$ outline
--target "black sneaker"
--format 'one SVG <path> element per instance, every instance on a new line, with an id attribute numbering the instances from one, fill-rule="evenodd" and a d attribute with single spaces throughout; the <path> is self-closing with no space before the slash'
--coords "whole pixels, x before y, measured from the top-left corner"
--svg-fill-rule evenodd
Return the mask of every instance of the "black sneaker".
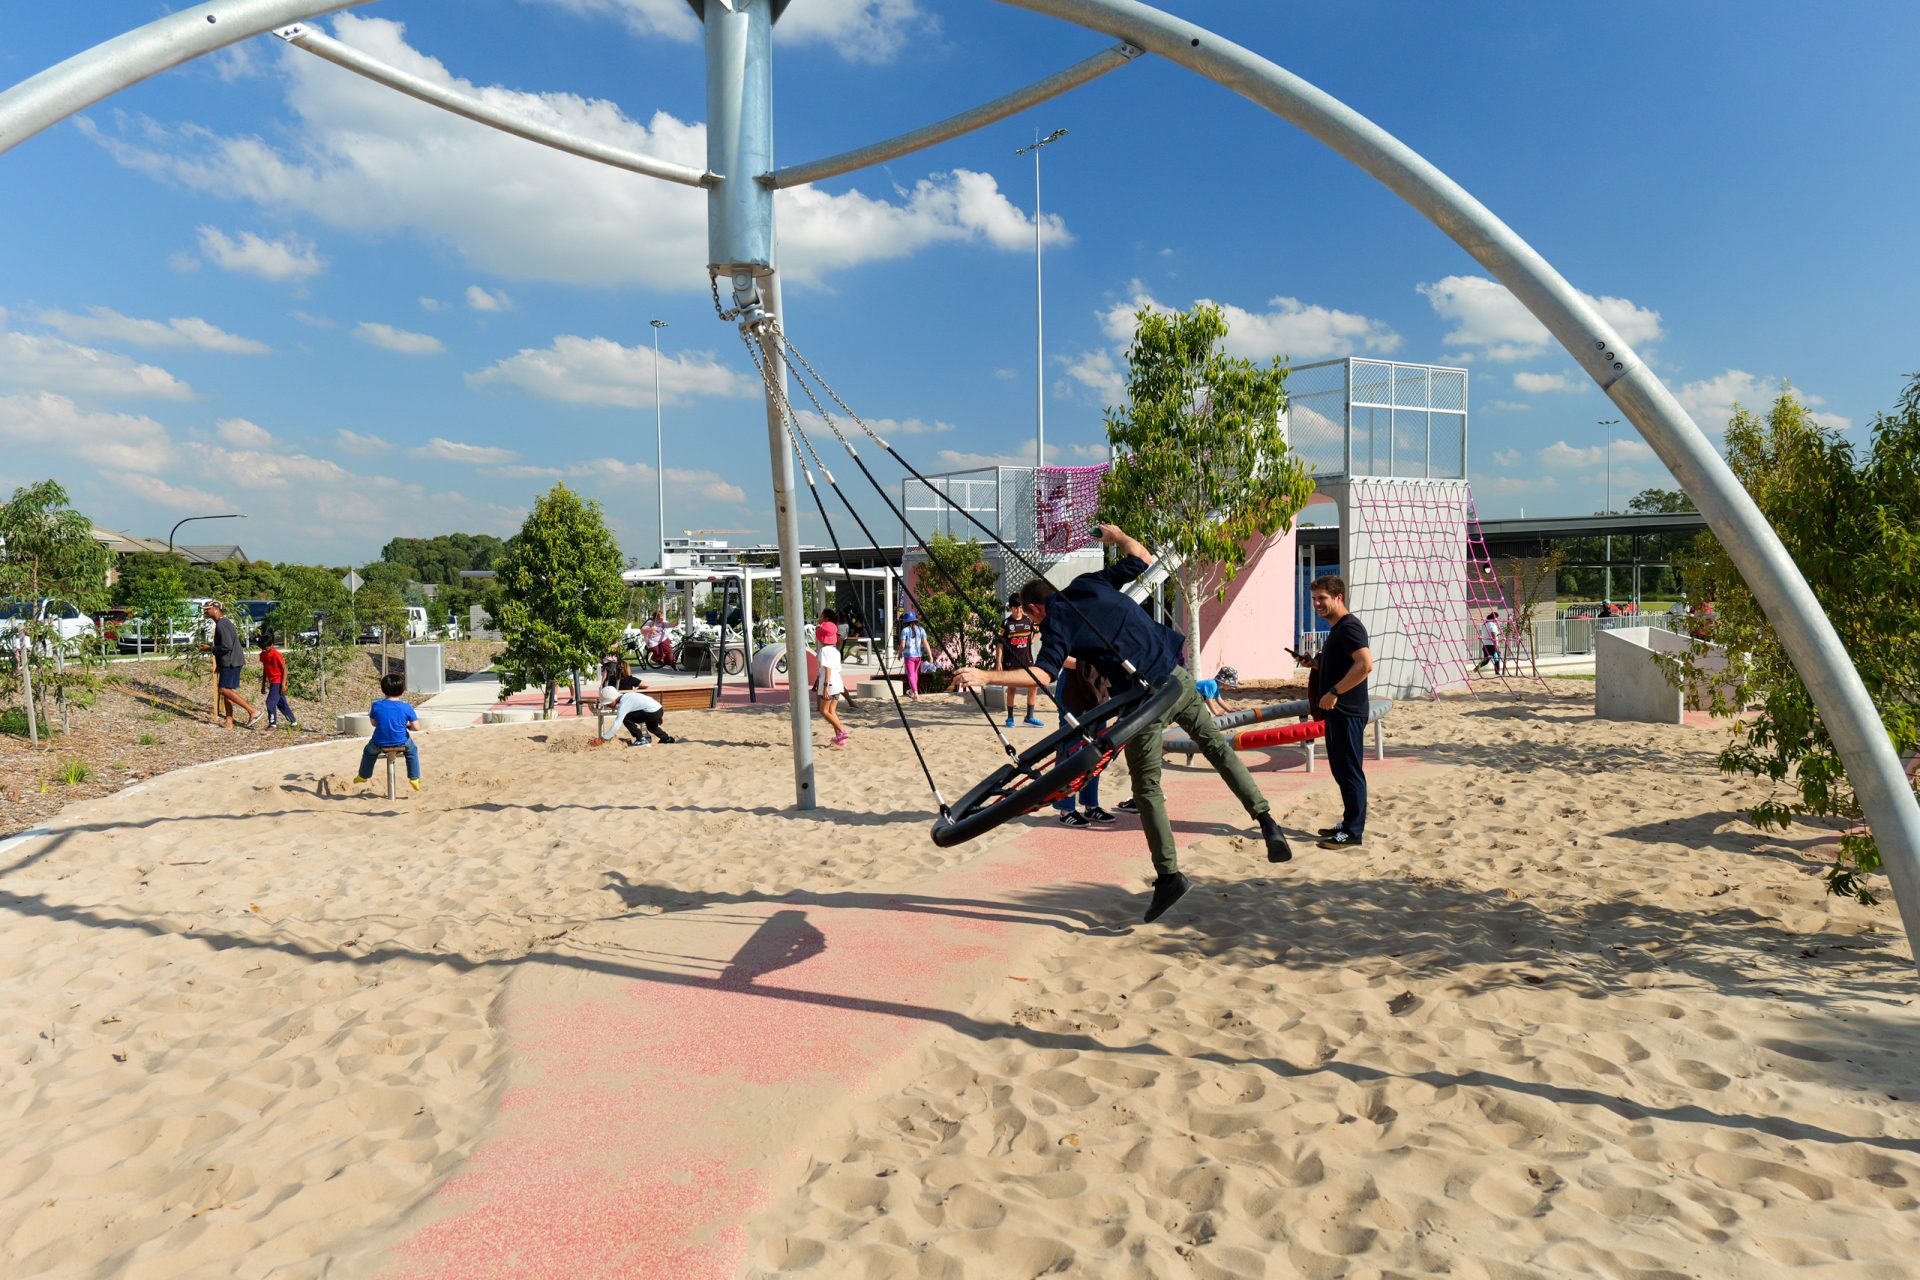
<path id="1" fill-rule="evenodd" d="M 1116 805 L 1116 809 L 1120 812 L 1128 814 L 1137 815 L 1138 811 L 1137 803 L 1134 798 L 1130 797 Z"/>
<path id="2" fill-rule="evenodd" d="M 1323 839 L 1333 837 L 1344 829 L 1339 826 L 1317 828 L 1317 836 Z"/>
<path id="3" fill-rule="evenodd" d="M 1183 873 L 1176 872 L 1156 877 L 1151 901 L 1143 917 L 1144 922 L 1151 923 L 1161 916 L 1186 894 L 1191 884 Z"/>
<path id="4" fill-rule="evenodd" d="M 1362 847 L 1362 838 L 1344 830 L 1338 830 L 1328 837 L 1319 841 L 1319 847 L 1330 849 L 1350 849 Z"/>
<path id="5" fill-rule="evenodd" d="M 1056 820 L 1059 824 L 1067 827 L 1082 828 L 1092 826 L 1092 820 L 1077 810 L 1064 810 L 1057 813 Z"/>
<path id="6" fill-rule="evenodd" d="M 678 739 L 670 736 L 664 732 L 659 732 L 655 735 L 658 741 L 663 744 L 673 744 L 679 741 Z"/>
<path id="7" fill-rule="evenodd" d="M 1097 825 L 1103 825 L 1115 823 L 1117 819 L 1115 815 L 1102 808 L 1095 806 L 1084 810 L 1084 815 L 1093 823 Z"/>
<path id="8" fill-rule="evenodd" d="M 1267 859 L 1270 863 L 1285 863 L 1292 859 L 1292 850 L 1282 831 L 1270 816 L 1263 814 L 1260 819 L 1261 834 L 1266 845 Z"/>

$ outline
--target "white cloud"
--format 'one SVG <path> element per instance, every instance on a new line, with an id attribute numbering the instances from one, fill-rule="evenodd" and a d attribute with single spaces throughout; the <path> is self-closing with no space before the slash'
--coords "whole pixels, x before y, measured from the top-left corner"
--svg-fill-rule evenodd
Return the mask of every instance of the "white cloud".
<path id="1" fill-rule="evenodd" d="M 1529 394 L 1576 391 L 1582 389 L 1582 384 L 1564 374 L 1555 373 L 1517 372 L 1513 379 L 1516 390 Z"/>
<path id="2" fill-rule="evenodd" d="M 38 317 L 41 322 L 78 341 L 115 341 L 148 348 L 189 348 L 233 354 L 265 354 L 272 350 L 266 344 L 229 333 L 199 317 L 175 318 L 163 321 L 136 319 L 102 306 L 93 306 L 83 315 L 59 311 L 43 311 Z"/>
<path id="3" fill-rule="evenodd" d="M 163 424 L 146 416 L 81 410 L 73 400 L 55 393 L 0 396 L 0 444 L 9 452 L 28 449 L 69 455 L 93 467 L 128 472 L 150 472 L 163 469 L 173 462 L 176 448 Z"/>
<path id="4" fill-rule="evenodd" d="M 600 480 L 618 480 L 625 484 L 652 485 L 656 472 L 652 465 L 644 462 L 629 462 L 611 457 L 602 457 L 561 467 L 518 465 L 489 468 L 485 474 L 502 478 Z M 710 470 L 667 467 L 664 476 L 678 494 L 736 504 L 747 502 L 745 490 Z"/>
<path id="5" fill-rule="evenodd" d="M 313 245 L 302 237 L 292 234 L 271 241 L 251 232 L 244 232 L 236 239 L 217 228 L 204 225 L 198 228 L 199 247 L 208 260 L 225 269 L 275 282 L 301 282 L 323 274 L 327 261 L 317 253 Z"/>
<path id="6" fill-rule="evenodd" d="M 1257 312 L 1229 303 L 1218 303 L 1229 330 L 1223 346 L 1228 355 L 1262 361 L 1277 355 L 1300 361 L 1365 352 L 1388 354 L 1402 346 L 1402 338 L 1384 323 L 1365 316 L 1302 302 L 1296 298 L 1280 296 L 1267 301 L 1268 311 Z M 1142 309 L 1163 312 L 1173 310 L 1150 296 L 1140 280 L 1129 285 L 1132 296 L 1098 314 L 1103 329 L 1109 338 L 1122 345 L 1132 339 L 1136 326 L 1136 313 Z"/>
<path id="7" fill-rule="evenodd" d="M 387 452 L 393 448 L 392 444 L 375 436 L 355 432 L 349 429 L 342 428 L 337 431 L 335 440 L 336 446 L 354 454 L 368 455 Z"/>
<path id="8" fill-rule="evenodd" d="M 1020 375 L 1016 370 L 1008 368 L 999 368 L 994 370 L 993 376 L 996 380 L 1007 381 L 1016 380 Z"/>
<path id="9" fill-rule="evenodd" d="M 244 418 L 232 418 L 216 424 L 216 431 L 220 439 L 228 444 L 242 449 L 261 450 L 273 446 L 275 442 L 271 432 Z"/>
<path id="10" fill-rule="evenodd" d="M 883 438 L 944 433 L 955 430 L 954 424 L 941 420 L 928 421 L 918 418 L 903 419 L 863 417 L 866 425 Z M 797 411 L 796 419 L 801 427 L 820 444 L 831 439 L 828 425 L 819 413 L 809 409 Z M 842 418 L 836 418 L 842 433 L 859 434 L 859 428 Z"/>
<path id="11" fill-rule="evenodd" d="M 338 328 L 337 322 L 329 318 L 312 314 L 301 310 L 295 310 L 289 314 L 299 322 L 313 328 L 328 330 Z"/>
<path id="12" fill-rule="evenodd" d="M 789 8 L 773 31 L 779 45 L 824 45 L 848 61 L 889 62 L 914 36 L 937 34 L 940 25 L 913 0 L 806 0 Z M 700 25 L 684 0 L 534 0 L 578 15 L 603 16 L 620 20 L 636 35 L 689 43 L 699 40 Z"/>
<path id="13" fill-rule="evenodd" d="M 516 452 L 503 448 L 475 445 L 434 437 L 426 445 L 408 450 L 408 456 L 417 459 L 444 461 L 475 465 L 496 465 L 514 462 L 520 457 Z"/>
<path id="14" fill-rule="evenodd" d="M 1736 404 L 1763 417 L 1782 392 L 1783 384 L 1776 378 L 1757 376 L 1742 370 L 1728 369 L 1713 377 L 1688 383 L 1673 390 L 1675 397 L 1701 427 L 1709 432 L 1718 433 L 1732 417 Z M 1853 425 L 1851 417 L 1817 409 L 1826 401 L 1795 387 L 1792 394 L 1807 408 L 1809 418 L 1830 430 L 1847 430 Z"/>
<path id="15" fill-rule="evenodd" d="M 937 460 L 942 469 L 959 470 L 1003 466 L 1032 468 L 1035 455 L 1030 447 L 1022 451 L 994 454 L 956 450 L 943 450 L 938 453 Z M 1108 462 L 1109 457 L 1106 444 L 1048 443 L 1045 458 L 1048 466 L 1082 466 Z"/>
<path id="16" fill-rule="evenodd" d="M 28 334 L 0 327 L 0 387 L 8 385 L 38 392 L 115 398 L 189 400 L 194 394 L 190 386 L 159 366 L 138 363 L 124 356 L 81 345 L 50 334 Z M 0 310 L 0 326 L 5 324 L 5 313 Z"/>
<path id="17" fill-rule="evenodd" d="M 289 50 L 281 60 L 293 115 L 284 143 L 132 120 L 110 135 L 90 122 L 81 127 L 127 167 L 197 191 L 314 217 L 332 227 L 365 233 L 408 231 L 452 245 L 473 268 L 503 279 L 685 288 L 695 267 L 707 260 L 706 194 L 677 185 L 644 181 L 488 130 Z M 961 170 L 929 176 L 887 198 L 803 188 L 780 193 L 782 270 L 800 282 L 861 262 L 896 259 L 937 243 L 976 243 L 1015 253 L 1031 248 L 1032 222 L 999 192 L 993 176 Z M 462 81 L 407 44 L 401 24 L 343 14 L 333 23 L 339 39 L 416 76 L 559 128 L 692 167 L 705 164 L 705 127 L 659 112 L 644 122 L 629 119 L 614 103 L 559 93 L 530 93 Z M 1064 222 L 1049 215 L 1042 237 L 1058 244 L 1069 239 Z M 780 26 L 809 23 L 810 3 L 794 6 Z"/>
<path id="18" fill-rule="evenodd" d="M 1504 467 L 1510 467 L 1518 465 L 1522 460 L 1522 455 L 1519 450 L 1508 449 L 1494 452 L 1493 457 L 1496 463 Z"/>
<path id="19" fill-rule="evenodd" d="M 1605 443 L 1578 447 L 1562 439 L 1536 452 L 1536 458 L 1543 464 L 1556 470 L 1582 470 L 1607 465 L 1609 449 Z M 1612 444 L 1612 464 L 1616 470 L 1631 463 L 1648 461 L 1655 458 L 1651 448 L 1641 439 L 1616 437 Z"/>
<path id="20" fill-rule="evenodd" d="M 465 292 L 465 298 L 469 306 L 476 311 L 489 312 L 498 312 L 510 309 L 512 305 L 511 300 L 504 291 L 492 293 L 477 285 L 470 285 Z"/>
<path id="21" fill-rule="evenodd" d="M 527 348 L 467 377 L 470 386 L 511 385 L 541 398 L 568 403 L 640 408 L 653 404 L 655 359 L 651 344 L 628 347 L 607 338 L 560 335 L 546 349 Z M 711 352 L 687 352 L 671 356 L 663 353 L 658 366 L 662 403 L 680 404 L 696 396 L 748 397 L 761 394 L 761 381 L 719 363 Z"/>
<path id="22" fill-rule="evenodd" d="M 1112 354 L 1105 350 L 1094 350 L 1066 360 L 1066 370 L 1069 378 L 1092 393 L 1096 401 L 1109 406 L 1122 404 L 1126 395 L 1125 381 Z"/>
<path id="23" fill-rule="evenodd" d="M 177 485 L 150 474 L 107 470 L 103 477 L 118 488 L 169 510 L 205 509 L 225 505 L 222 498 L 203 489 Z"/>
<path id="24" fill-rule="evenodd" d="M 296 452 L 262 451 L 273 437 L 255 427 L 265 439 L 259 446 L 216 449 L 203 445 L 190 445 L 187 450 L 199 464 L 194 468 L 202 474 L 218 474 L 231 484 L 241 488 L 261 490 L 284 490 L 295 481 L 304 486 L 325 485 L 345 487 L 356 482 L 357 478 L 335 463 Z"/>
<path id="25" fill-rule="evenodd" d="M 387 350 L 406 355 L 433 355 L 443 353 L 446 348 L 440 340 L 430 335 L 404 330 L 379 322 L 360 322 L 354 329 L 354 336 L 364 341 Z"/>
<path id="26" fill-rule="evenodd" d="M 1557 477 L 1548 476 L 1500 476 L 1482 477 L 1475 480 L 1474 487 L 1477 493 L 1485 495 L 1526 497 L 1535 494 L 1549 494 L 1560 486 Z"/>
<path id="27" fill-rule="evenodd" d="M 449 304 L 441 300 L 425 296 L 418 297 L 418 302 L 422 309 L 430 313 L 437 313 L 449 309 Z"/>
<path id="28" fill-rule="evenodd" d="M 1496 400 L 1477 406 L 1482 411 L 1524 412 L 1531 408 L 1528 404 L 1503 400 Z"/>
<path id="29" fill-rule="evenodd" d="M 1453 324 L 1444 341 L 1481 349 L 1481 353 L 1494 361 L 1514 361 L 1534 358 L 1550 347 L 1551 335 L 1502 284 L 1484 277 L 1456 275 L 1416 286 L 1440 316 Z M 1659 313 L 1620 297 L 1582 295 L 1627 343 L 1639 346 L 1656 341 L 1662 334 Z"/>

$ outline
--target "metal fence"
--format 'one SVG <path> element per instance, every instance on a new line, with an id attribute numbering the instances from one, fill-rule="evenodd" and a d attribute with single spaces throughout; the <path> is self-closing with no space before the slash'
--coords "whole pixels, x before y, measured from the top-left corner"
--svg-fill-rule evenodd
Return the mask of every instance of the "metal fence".
<path id="1" fill-rule="evenodd" d="M 1289 372 L 1287 426 L 1290 444 L 1316 478 L 1358 475 L 1404 478 L 1465 479 L 1467 459 L 1467 373 L 1464 369 L 1350 357 L 1296 366 Z"/>

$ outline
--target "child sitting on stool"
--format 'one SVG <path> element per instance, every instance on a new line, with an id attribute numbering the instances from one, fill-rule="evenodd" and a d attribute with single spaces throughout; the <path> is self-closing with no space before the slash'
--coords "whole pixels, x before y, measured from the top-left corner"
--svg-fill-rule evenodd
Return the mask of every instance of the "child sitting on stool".
<path id="1" fill-rule="evenodd" d="M 355 784 L 364 784 L 369 781 L 376 761 L 383 749 L 404 747 L 410 788 L 420 790 L 420 768 L 418 748 L 409 733 L 422 731 L 415 709 L 400 697 L 406 690 L 405 676 L 396 673 L 384 675 L 379 683 L 384 696 L 370 704 L 369 716 L 374 731 L 363 751 Z"/>

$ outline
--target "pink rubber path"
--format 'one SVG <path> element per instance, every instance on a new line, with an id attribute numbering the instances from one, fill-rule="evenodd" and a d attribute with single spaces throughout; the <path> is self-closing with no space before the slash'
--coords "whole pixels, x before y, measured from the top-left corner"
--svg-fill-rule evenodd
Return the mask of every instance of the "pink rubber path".
<path id="1" fill-rule="evenodd" d="M 716 1278 L 736 1275 L 748 1261 L 747 1221 L 805 1167 L 807 1141 L 914 1062 L 927 1038 L 943 1027 L 978 1036 L 1020 1035 L 1097 1051 L 1096 1037 L 1042 1035 L 977 1013 L 1071 932 L 1112 933 L 1107 945 L 1126 948 L 1139 916 L 1150 871 L 1137 819 L 1106 829 L 1062 829 L 1045 810 L 1015 837 L 965 865 L 900 890 L 715 896 L 663 914 L 621 916 L 577 933 L 517 971 L 503 1006 L 511 1077 L 490 1130 L 464 1166 L 409 1221 L 382 1274 L 396 1278 Z M 1338 817 L 1330 776 L 1249 760 L 1281 823 L 1297 833 Z M 1252 827 L 1210 768 L 1169 766 L 1165 777 L 1174 822 Z M 1431 766 L 1368 761 L 1374 778 Z M 1166 926 L 1206 903 L 1200 891 L 1168 915 Z M 1284 883 L 1289 867 L 1249 866 Z M 1319 852 L 1296 837 L 1299 859 Z"/>

